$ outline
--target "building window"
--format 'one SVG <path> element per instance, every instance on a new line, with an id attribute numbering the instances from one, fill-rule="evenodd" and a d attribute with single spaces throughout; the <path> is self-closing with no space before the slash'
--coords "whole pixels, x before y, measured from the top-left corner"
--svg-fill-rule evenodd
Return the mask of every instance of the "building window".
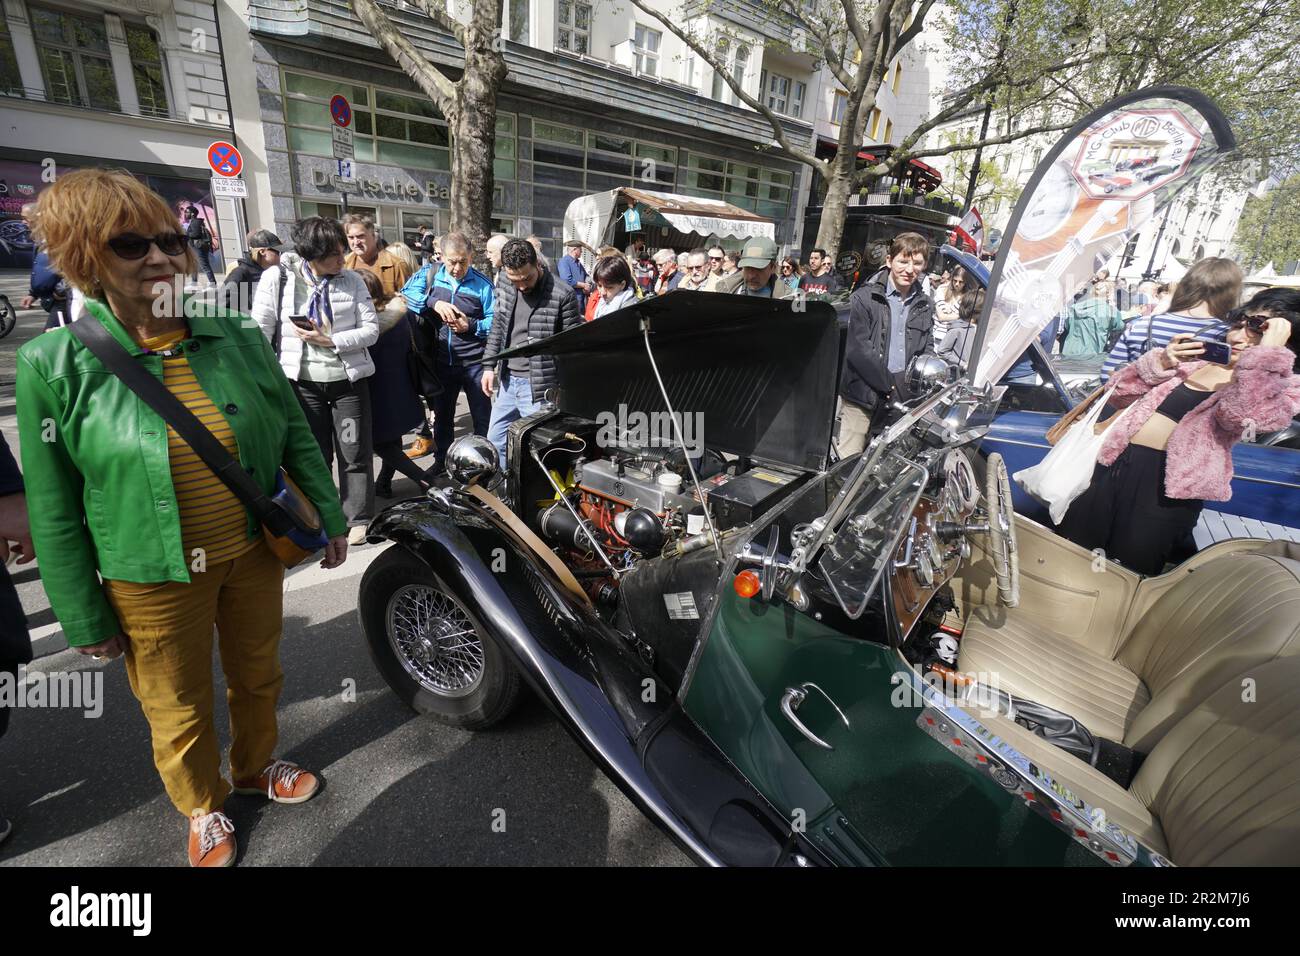
<path id="1" fill-rule="evenodd" d="M 512 41 L 522 44 L 528 44 L 530 40 L 530 0 L 508 0 L 509 37 Z"/>
<path id="2" fill-rule="evenodd" d="M 831 123 L 835 125 L 839 125 L 843 123 L 845 117 L 847 106 L 847 94 L 843 91 L 835 91 L 832 107 L 831 116 Z"/>
<path id="3" fill-rule="evenodd" d="M 557 4 L 557 48 L 584 55 L 590 53 L 590 36 L 592 9 L 589 3 L 574 2 L 574 0 L 560 0 Z"/>
<path id="4" fill-rule="evenodd" d="M 167 117 L 169 113 L 161 53 L 156 37 L 152 31 L 145 27 L 128 24 L 125 28 L 137 96 L 141 113 L 148 116 Z"/>
<path id="5" fill-rule="evenodd" d="M 714 91 L 712 91 L 712 98 L 722 103 L 723 97 L 723 74 L 718 70 L 714 70 Z M 718 62 L 727 62 L 728 51 L 731 51 L 731 41 L 724 37 L 718 40 Z"/>
<path id="6" fill-rule="evenodd" d="M 686 86 L 695 89 L 695 58 L 693 53 L 688 53 L 684 58 L 682 67 L 681 82 Z"/>
<path id="7" fill-rule="evenodd" d="M 795 82 L 794 85 L 790 108 L 790 116 L 797 118 L 802 118 L 803 104 L 806 93 L 806 84 L 802 82 Z"/>
<path id="8" fill-rule="evenodd" d="M 0 8 L 0 95 L 24 95 L 22 81 L 5 16 Z"/>
<path id="9" fill-rule="evenodd" d="M 635 70 L 639 75 L 658 76 L 659 52 L 660 42 L 662 34 L 638 23 L 635 28 L 634 43 Z"/>
<path id="10" fill-rule="evenodd" d="M 882 114 L 879 108 L 873 108 L 870 115 L 868 127 L 869 135 L 872 140 L 879 141 L 878 136 Z"/>
<path id="11" fill-rule="evenodd" d="M 769 74 L 767 85 L 767 104 L 769 108 L 779 113 L 786 113 L 788 109 L 788 103 L 791 84 L 790 78 L 777 74 Z"/>
<path id="12" fill-rule="evenodd" d="M 737 45 L 731 73 L 736 85 L 743 88 L 745 76 L 750 55 L 750 47 L 743 43 Z M 733 88 L 732 105 L 739 104 L 739 98 Z"/>
<path id="13" fill-rule="evenodd" d="M 895 66 L 893 81 L 891 89 L 896 94 L 898 93 L 901 81 L 902 71 L 901 63 Z"/>
<path id="14" fill-rule="evenodd" d="M 120 107 L 103 18 L 95 19 L 32 6 L 29 11 L 48 98 L 54 102 L 119 112 Z"/>
<path id="15" fill-rule="evenodd" d="M 892 134 L 893 128 L 892 119 L 887 119 L 882 143 L 890 143 L 892 139 Z"/>

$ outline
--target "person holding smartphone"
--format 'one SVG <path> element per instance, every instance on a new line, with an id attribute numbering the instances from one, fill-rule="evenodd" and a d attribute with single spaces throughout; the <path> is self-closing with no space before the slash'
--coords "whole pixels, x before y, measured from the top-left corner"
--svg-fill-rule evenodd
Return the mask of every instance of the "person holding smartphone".
<path id="1" fill-rule="evenodd" d="M 1247 306 L 1230 313 L 1226 342 L 1206 342 L 1189 333 L 1176 334 L 1163 349 L 1152 350 L 1116 372 L 1111 380 L 1115 388 L 1109 404 L 1130 410 L 1109 429 L 1101 449 L 1090 487 L 1072 503 L 1057 532 L 1089 550 L 1103 549 L 1105 556 L 1143 575 L 1160 575 L 1177 543 L 1195 526 L 1205 501 L 1229 501 L 1233 474 L 1232 447 L 1240 441 L 1287 426 L 1300 409 L 1300 314 L 1274 308 L 1260 309 Z"/>

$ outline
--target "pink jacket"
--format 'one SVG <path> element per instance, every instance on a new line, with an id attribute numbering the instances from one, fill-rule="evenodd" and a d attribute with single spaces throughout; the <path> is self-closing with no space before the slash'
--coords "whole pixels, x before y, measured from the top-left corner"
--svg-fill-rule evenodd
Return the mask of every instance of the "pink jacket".
<path id="1" fill-rule="evenodd" d="M 1212 394 L 1185 415 L 1172 432 L 1167 445 L 1165 492 L 1170 498 L 1229 501 L 1233 471 L 1231 449 L 1252 424 L 1259 435 L 1286 427 L 1300 410 L 1300 376 L 1293 374 L 1295 356 L 1288 348 L 1259 346 L 1245 350 L 1235 366 L 1235 379 Z M 1159 365 L 1159 351 L 1151 351 L 1114 373 L 1109 382 L 1116 387 L 1109 404 L 1119 408 L 1132 407 L 1121 420 L 1108 429 L 1097 462 L 1110 466 L 1170 393 L 1206 362 L 1184 362 L 1171 371 Z"/>

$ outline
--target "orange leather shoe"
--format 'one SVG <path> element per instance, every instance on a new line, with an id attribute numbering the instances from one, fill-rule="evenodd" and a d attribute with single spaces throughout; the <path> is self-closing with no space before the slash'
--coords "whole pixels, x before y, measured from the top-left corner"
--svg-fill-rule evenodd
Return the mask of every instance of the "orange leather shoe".
<path id="1" fill-rule="evenodd" d="M 414 460 L 426 456 L 434 451 L 434 444 L 430 439 L 422 436 L 417 436 L 414 443 L 406 452 L 406 456 L 410 459 Z"/>
<path id="2" fill-rule="evenodd" d="M 272 761 L 256 778 L 234 781 L 234 792 L 242 794 L 260 794 L 277 803 L 295 804 L 304 802 L 312 798 L 319 789 L 320 782 L 318 777 L 290 762 L 278 759 Z"/>
<path id="3" fill-rule="evenodd" d="M 188 857 L 191 867 L 226 867 L 235 864 L 237 845 L 234 835 L 234 825 L 224 813 L 216 811 L 205 814 L 200 810 L 195 810 L 191 817 L 188 838 Z"/>

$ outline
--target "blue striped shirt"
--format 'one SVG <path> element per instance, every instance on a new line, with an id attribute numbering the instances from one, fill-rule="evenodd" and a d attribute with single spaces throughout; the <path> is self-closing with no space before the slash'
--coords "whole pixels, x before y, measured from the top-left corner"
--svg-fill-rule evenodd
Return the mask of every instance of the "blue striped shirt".
<path id="1" fill-rule="evenodd" d="M 1130 321 L 1107 357 L 1102 368 L 1103 379 L 1107 378 L 1118 369 L 1134 361 L 1147 351 L 1166 347 L 1174 335 L 1182 333 L 1193 333 L 1209 338 L 1222 338 L 1227 329 L 1227 323 L 1211 318 L 1195 318 L 1173 313 L 1163 313 L 1146 318 L 1137 318 Z"/>

